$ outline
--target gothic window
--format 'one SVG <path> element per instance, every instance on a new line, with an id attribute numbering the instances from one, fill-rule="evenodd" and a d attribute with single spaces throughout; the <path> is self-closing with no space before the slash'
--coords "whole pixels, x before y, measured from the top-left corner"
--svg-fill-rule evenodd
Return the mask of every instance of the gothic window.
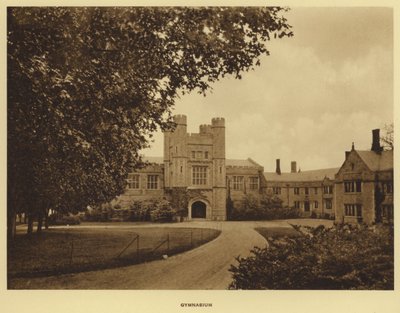
<path id="1" fill-rule="evenodd" d="M 273 193 L 277 195 L 280 195 L 281 193 L 281 187 L 273 187 Z"/>
<path id="2" fill-rule="evenodd" d="M 233 189 L 236 190 L 243 190 L 243 176 L 233 176 Z"/>
<path id="3" fill-rule="evenodd" d="M 314 204 L 314 208 L 317 209 L 319 204 L 318 205 L 318 201 L 315 201 Z"/>
<path id="4" fill-rule="evenodd" d="M 345 193 L 350 193 L 357 192 L 357 193 L 361 192 L 361 181 L 357 180 L 358 181 L 345 181 L 344 184 L 344 189 Z"/>
<path id="5" fill-rule="evenodd" d="M 344 205 L 345 209 L 345 216 L 352 216 L 361 217 L 362 215 L 362 208 L 361 204 L 346 204 Z"/>
<path id="6" fill-rule="evenodd" d="M 382 184 L 383 188 L 383 192 L 386 194 L 392 194 L 393 192 L 393 187 L 392 182 L 385 182 L 383 183 Z"/>
<path id="7" fill-rule="evenodd" d="M 332 200 L 330 199 L 326 199 L 325 202 L 325 209 L 332 209 Z"/>
<path id="8" fill-rule="evenodd" d="M 295 187 L 294 190 L 294 194 L 299 195 L 300 191 L 299 187 Z"/>
<path id="9" fill-rule="evenodd" d="M 299 209 L 300 209 L 300 202 L 298 201 L 294 201 L 294 208 Z"/>
<path id="10" fill-rule="evenodd" d="M 383 205 L 382 208 L 382 217 L 383 217 L 390 220 L 393 219 L 393 205 Z"/>
<path id="11" fill-rule="evenodd" d="M 147 178 L 147 189 L 158 189 L 158 175 L 148 175 Z"/>
<path id="12" fill-rule="evenodd" d="M 258 177 L 250 177 L 249 180 L 250 180 L 249 182 L 249 186 L 251 190 L 258 190 L 259 188 L 259 182 Z"/>
<path id="13" fill-rule="evenodd" d="M 127 178 L 128 185 L 128 189 L 139 189 L 139 175 L 135 174 L 128 174 L 128 180 Z"/>
<path id="14" fill-rule="evenodd" d="M 332 194 L 332 190 L 333 190 L 332 186 L 324 186 L 324 194 Z"/>
<path id="15" fill-rule="evenodd" d="M 193 186 L 194 185 L 206 185 L 207 183 L 207 167 L 203 166 L 193 166 L 192 179 Z"/>
<path id="16" fill-rule="evenodd" d="M 308 195 L 309 193 L 309 188 L 307 187 L 305 187 L 305 195 Z"/>

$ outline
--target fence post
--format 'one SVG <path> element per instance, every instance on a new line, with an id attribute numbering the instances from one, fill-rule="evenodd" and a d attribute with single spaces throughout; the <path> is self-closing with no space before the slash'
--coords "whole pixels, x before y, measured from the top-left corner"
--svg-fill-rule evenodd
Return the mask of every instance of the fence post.
<path id="1" fill-rule="evenodd" d="M 203 238 L 203 230 L 201 227 L 201 232 L 200 241 L 202 244 Z"/>
<path id="2" fill-rule="evenodd" d="M 169 255 L 170 247 L 170 237 L 168 232 L 167 239 L 167 255 Z"/>
<path id="3" fill-rule="evenodd" d="M 73 238 L 71 238 L 71 245 L 70 260 L 70 266 L 72 264 L 73 258 L 73 251 L 74 247 L 73 242 Z"/>
<path id="4" fill-rule="evenodd" d="M 193 248 L 193 230 L 191 230 L 191 248 Z"/>
<path id="5" fill-rule="evenodd" d="M 137 235 L 137 240 L 136 238 L 137 242 L 137 257 L 139 257 L 139 252 L 140 248 L 139 241 L 139 235 Z"/>

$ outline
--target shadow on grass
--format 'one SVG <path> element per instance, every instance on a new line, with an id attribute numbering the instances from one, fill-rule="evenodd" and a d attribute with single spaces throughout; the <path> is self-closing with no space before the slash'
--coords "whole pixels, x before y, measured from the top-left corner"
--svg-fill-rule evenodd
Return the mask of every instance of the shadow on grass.
<path id="1" fill-rule="evenodd" d="M 15 278 L 41 277 L 107 269 L 133 265 L 145 262 L 161 259 L 196 248 L 218 237 L 221 231 L 213 229 L 183 228 L 152 228 L 128 230 L 124 229 L 94 229 L 90 230 L 77 228 L 64 231 L 53 229 L 39 235 L 35 234 L 29 235 L 19 235 L 12 245 L 8 247 L 8 279 Z"/>

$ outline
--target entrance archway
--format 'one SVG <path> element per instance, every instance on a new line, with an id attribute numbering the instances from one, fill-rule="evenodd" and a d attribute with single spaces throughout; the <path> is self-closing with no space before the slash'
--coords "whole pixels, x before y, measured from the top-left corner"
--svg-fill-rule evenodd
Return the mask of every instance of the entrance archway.
<path id="1" fill-rule="evenodd" d="M 206 205 L 204 202 L 200 201 L 196 201 L 192 204 L 191 208 L 191 212 L 192 218 L 206 218 Z"/>

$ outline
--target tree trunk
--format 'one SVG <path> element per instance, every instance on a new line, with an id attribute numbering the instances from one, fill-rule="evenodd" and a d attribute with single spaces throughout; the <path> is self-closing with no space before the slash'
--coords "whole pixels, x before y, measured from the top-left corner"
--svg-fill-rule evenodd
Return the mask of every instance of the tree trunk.
<path id="1" fill-rule="evenodd" d="M 45 218 L 44 216 L 45 220 L 45 229 L 47 230 L 49 227 L 49 209 L 46 209 L 45 212 Z"/>
<path id="2" fill-rule="evenodd" d="M 15 212 L 11 210 L 11 212 L 9 212 L 7 222 L 7 238 L 9 242 L 13 240 L 15 238 L 16 230 L 16 214 Z"/>
<path id="3" fill-rule="evenodd" d="M 27 219 L 28 217 L 28 226 L 27 233 L 30 234 L 33 232 L 33 214 L 29 213 Z"/>
<path id="4" fill-rule="evenodd" d="M 43 220 L 43 213 L 41 212 L 39 212 L 37 216 L 38 220 L 37 229 L 37 233 L 41 233 L 42 232 Z"/>

